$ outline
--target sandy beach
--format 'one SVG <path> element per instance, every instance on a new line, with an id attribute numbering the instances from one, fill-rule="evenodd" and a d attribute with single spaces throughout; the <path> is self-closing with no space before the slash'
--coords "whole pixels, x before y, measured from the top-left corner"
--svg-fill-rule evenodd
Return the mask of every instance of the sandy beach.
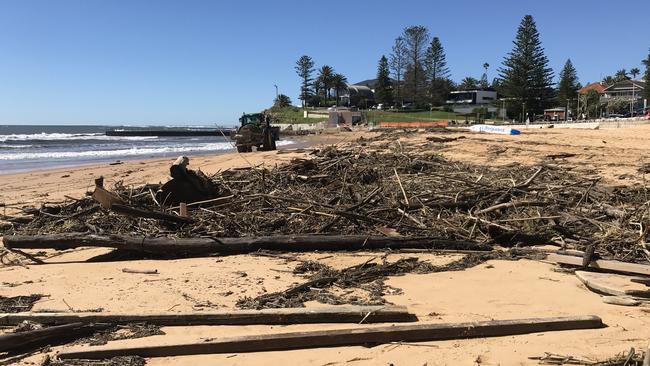
<path id="1" fill-rule="evenodd" d="M 650 319 L 642 307 L 627 307 L 605 304 L 598 294 L 591 292 L 572 274 L 555 271 L 556 264 L 541 260 L 524 260 L 514 261 L 492 260 L 463 271 L 403 275 L 389 278 L 386 283 L 402 291 L 383 296 L 388 303 L 407 306 L 423 323 L 444 323 L 537 317 L 597 315 L 607 324 L 606 328 L 451 341 L 388 344 L 371 347 L 342 347 L 286 351 L 155 358 L 147 359 L 147 365 L 183 365 L 192 364 L 255 365 L 277 363 L 311 365 L 536 365 L 539 361 L 528 359 L 546 352 L 594 360 L 603 360 L 633 348 L 644 349 L 648 343 Z M 126 313 L 183 312 L 234 309 L 237 298 L 282 290 L 305 281 L 303 276 L 291 272 L 299 260 L 315 260 L 337 268 L 363 263 L 377 254 L 372 252 L 298 254 L 291 259 L 244 255 L 167 260 L 139 260 L 124 262 L 84 262 L 110 249 L 77 249 L 60 253 L 48 252 L 42 258 L 48 265 L 0 266 L 0 296 L 43 294 L 47 296 L 35 304 L 33 311 L 60 311 L 100 309 L 107 313 Z M 558 164 L 584 175 L 599 177 L 609 186 L 644 184 L 646 177 L 640 170 L 650 159 L 650 125 L 635 128 L 590 130 L 549 129 L 528 130 L 519 136 L 477 134 L 464 131 L 448 133 L 444 137 L 464 137 L 454 142 L 426 145 L 449 160 L 496 166 Z M 170 159 L 156 159 L 24 173 L 0 175 L 0 200 L 7 214 L 15 214 L 19 208 L 84 196 L 92 188 L 94 179 L 103 175 L 108 187 L 119 181 L 128 186 L 168 181 Z M 229 336 L 312 330 L 354 328 L 353 323 L 279 326 L 219 326 L 163 327 L 164 335 L 110 342 L 111 346 L 126 345 L 169 344 Z M 281 164 L 310 153 L 308 148 L 304 150 L 283 150 L 245 154 L 231 153 L 213 156 L 190 157 L 190 168 L 213 174 L 227 169 Z M 305 143 L 313 148 L 322 145 L 351 143 L 363 144 L 380 132 L 356 131 L 317 136 Z M 463 254 L 421 253 L 395 253 L 385 256 L 388 262 L 411 256 L 438 266 L 460 258 Z M 414 134 L 394 134 L 390 146 L 424 145 L 436 133 L 422 132 Z M 125 268 L 156 269 L 159 274 L 146 275 L 121 272 Z M 37 354 L 24 360 L 22 364 L 38 364 L 45 355 Z M 85 346 L 52 347 L 50 355 L 65 349 Z M 307 302 L 308 307 L 323 306 Z"/>
<path id="2" fill-rule="evenodd" d="M 517 137 L 483 134 L 472 134 L 461 131 L 449 135 L 453 137 L 465 136 L 461 140 L 437 146 L 434 151 L 450 159 L 479 164 L 504 165 L 515 163 L 530 165 L 557 161 L 573 165 L 575 169 L 584 173 L 601 176 L 612 185 L 623 185 L 643 182 L 643 175 L 638 172 L 642 164 L 650 161 L 650 125 L 632 128 L 592 130 L 570 129 L 532 129 Z M 52 201 L 59 201 L 67 196 L 80 196 L 93 187 L 94 178 L 103 175 L 109 185 L 120 180 L 126 185 L 164 182 L 168 177 L 168 166 L 175 158 L 125 161 L 118 165 L 103 164 L 12 174 L 0 174 L 3 189 L 0 193 L 0 201 L 9 206 L 22 206 Z M 244 155 L 235 153 L 191 157 L 190 167 L 211 174 L 227 169 L 261 165 L 272 166 L 305 154 L 292 152 L 291 147 L 286 154 L 282 148 L 279 152 L 258 152 Z M 343 144 L 365 136 L 375 136 L 379 133 L 358 131 L 350 133 L 326 134 L 299 139 L 298 143 L 308 145 L 331 144 Z M 405 142 L 420 144 L 425 140 L 423 136 L 402 138 Z M 558 154 L 571 154 L 565 158 L 553 158 Z"/>

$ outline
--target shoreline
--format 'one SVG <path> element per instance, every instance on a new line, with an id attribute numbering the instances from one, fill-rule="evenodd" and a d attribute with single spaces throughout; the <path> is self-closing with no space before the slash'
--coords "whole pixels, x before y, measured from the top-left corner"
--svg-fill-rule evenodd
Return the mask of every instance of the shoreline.
<path id="1" fill-rule="evenodd" d="M 0 175 L 4 188 L 0 193 L 0 202 L 8 214 L 22 207 L 63 201 L 67 197 L 80 198 L 93 188 L 94 179 L 102 176 L 109 187 L 120 181 L 125 185 L 136 185 L 150 183 L 163 183 L 169 179 L 169 166 L 178 156 L 161 158 L 130 160 L 117 165 L 111 165 L 107 163 L 29 171 L 25 172 L 9 173 Z M 300 153 L 286 153 L 277 155 L 277 151 L 248 153 L 243 159 L 238 152 L 228 152 L 216 155 L 190 156 L 190 168 L 212 174 L 230 167 L 239 168 L 271 162 L 278 163 L 285 160 L 281 157 L 298 157 Z"/>
<path id="2" fill-rule="evenodd" d="M 134 155 L 128 155 L 109 157 L 101 157 L 85 159 L 81 158 L 72 158 L 68 159 L 62 158 L 42 159 L 47 160 L 41 163 L 32 159 L 26 162 L 19 160 L 8 160 L 6 161 L 15 164 L 16 168 L 6 168 L 0 171 L 0 176 L 11 174 L 15 174 L 63 169 L 68 169 L 81 167 L 114 163 L 122 163 L 130 161 L 140 161 L 147 160 L 164 159 L 172 157 L 176 158 L 180 155 L 193 156 L 197 157 L 202 156 L 211 156 L 227 154 L 236 152 L 235 147 L 230 148 L 205 151 L 171 152 L 167 152 L 154 155 L 150 154 Z M 283 140 L 282 144 L 278 146 L 278 150 L 283 150 L 303 147 L 310 144 L 303 139 L 291 139 L 289 140 Z M 23 164 L 29 166 L 26 168 L 20 168 Z"/>
<path id="3" fill-rule="evenodd" d="M 103 176 L 109 187 L 119 181 L 126 185 L 133 185 L 163 182 L 169 179 L 169 166 L 179 155 L 174 156 L 122 160 L 122 163 L 113 165 L 109 162 L 87 164 L 64 167 L 56 167 L 18 172 L 0 172 L 3 188 L 0 192 L 0 213 L 13 214 L 19 212 L 19 208 L 31 205 L 39 205 L 45 202 L 60 202 L 69 197 L 80 197 L 93 187 L 95 178 Z M 337 133 L 303 136 L 297 136 L 292 140 L 294 143 L 283 146 L 274 151 L 264 151 L 241 154 L 235 151 L 225 151 L 221 153 L 189 155 L 191 169 L 201 170 L 207 174 L 213 174 L 229 168 L 240 168 L 252 166 L 280 164 L 293 158 L 305 156 L 301 149 L 337 143 L 360 136 L 362 134 L 346 132 L 343 136 Z"/>

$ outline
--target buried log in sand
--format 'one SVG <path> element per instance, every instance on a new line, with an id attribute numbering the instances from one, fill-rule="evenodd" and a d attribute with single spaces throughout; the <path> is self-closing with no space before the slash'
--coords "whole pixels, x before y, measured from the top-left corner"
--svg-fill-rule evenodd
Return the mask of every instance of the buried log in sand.
<path id="1" fill-rule="evenodd" d="M 183 314 L 176 313 L 148 314 L 115 314 L 93 313 L 12 313 L 0 314 L 0 326 L 17 325 L 24 321 L 30 321 L 42 324 L 53 325 L 71 323 L 82 323 L 86 324 L 99 323 L 122 324 L 143 322 L 161 326 L 214 325 L 295 324 L 318 323 L 351 323 L 408 322 L 417 321 L 417 317 L 413 314 L 409 313 L 406 307 L 398 306 L 333 306 L 329 307 L 299 308 L 224 311 L 216 312 L 195 312 Z"/>
<path id="2" fill-rule="evenodd" d="M 491 246 L 472 242 L 424 237 L 382 237 L 358 235 L 289 235 L 231 238 L 179 238 L 114 235 L 105 236 L 80 233 L 27 236 L 5 236 L 3 239 L 5 247 L 23 249 L 50 249 L 63 250 L 81 247 L 105 247 L 164 255 L 183 254 L 193 255 L 212 254 L 234 254 L 254 252 L 260 250 L 269 250 L 295 252 L 310 251 L 348 251 L 370 249 L 400 249 L 407 248 L 438 249 L 474 250 L 491 251 Z"/>
<path id="3" fill-rule="evenodd" d="M 183 344 L 156 345 L 133 347 L 90 348 L 65 351 L 58 355 L 63 359 L 101 359 L 127 355 L 146 357 L 161 357 L 202 354 L 269 351 L 371 344 L 382 344 L 392 342 L 406 342 L 429 341 L 469 338 L 501 336 L 553 331 L 600 328 L 604 326 L 601 319 L 596 316 L 580 316 L 576 317 L 545 318 L 490 321 L 467 323 L 433 324 L 393 326 L 374 328 L 359 328 L 285 333 L 237 337 Z"/>

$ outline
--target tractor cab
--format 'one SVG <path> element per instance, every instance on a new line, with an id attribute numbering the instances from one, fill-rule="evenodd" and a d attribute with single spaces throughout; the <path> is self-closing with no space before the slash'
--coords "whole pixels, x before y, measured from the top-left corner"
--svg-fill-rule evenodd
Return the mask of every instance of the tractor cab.
<path id="1" fill-rule="evenodd" d="M 262 113 L 244 114 L 239 118 L 240 126 L 243 126 L 247 124 L 262 125 L 265 123 L 265 115 L 266 114 Z"/>

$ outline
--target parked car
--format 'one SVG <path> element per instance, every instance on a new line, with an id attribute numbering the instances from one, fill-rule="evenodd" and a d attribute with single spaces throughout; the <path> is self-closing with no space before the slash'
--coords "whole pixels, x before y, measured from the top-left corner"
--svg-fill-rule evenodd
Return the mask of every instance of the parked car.
<path id="1" fill-rule="evenodd" d="M 619 114 L 614 113 L 607 115 L 607 118 L 623 118 L 626 117 L 622 114 Z"/>

